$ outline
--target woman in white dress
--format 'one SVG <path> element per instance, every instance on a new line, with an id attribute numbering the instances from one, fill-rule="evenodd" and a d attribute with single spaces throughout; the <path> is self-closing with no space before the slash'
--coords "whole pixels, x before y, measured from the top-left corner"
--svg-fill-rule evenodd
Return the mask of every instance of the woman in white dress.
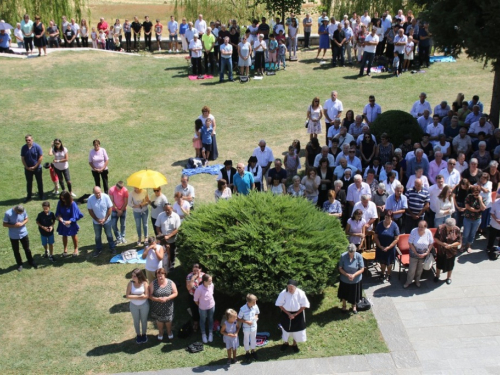
<path id="1" fill-rule="evenodd" d="M 320 135 L 322 130 L 321 125 L 321 120 L 323 116 L 323 109 L 321 105 L 320 106 L 320 101 L 319 97 L 315 97 L 312 102 L 308 109 L 307 114 L 308 124 L 307 129 L 307 133 L 310 135 L 310 139 L 316 138 L 319 133 Z"/>

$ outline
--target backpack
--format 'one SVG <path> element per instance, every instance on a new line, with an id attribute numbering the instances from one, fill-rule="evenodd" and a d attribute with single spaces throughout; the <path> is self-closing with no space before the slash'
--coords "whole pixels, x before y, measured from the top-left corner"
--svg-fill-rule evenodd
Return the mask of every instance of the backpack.
<path id="1" fill-rule="evenodd" d="M 192 334 L 192 328 L 191 321 L 189 320 L 181 327 L 177 335 L 177 337 L 182 339 L 187 338 Z"/>
<path id="2" fill-rule="evenodd" d="M 191 344 L 185 349 L 190 353 L 197 353 L 203 351 L 203 343 L 199 342 L 195 342 Z"/>
<path id="3" fill-rule="evenodd" d="M 370 309 L 371 307 L 371 303 L 367 298 L 363 297 L 362 297 L 360 301 L 356 304 L 356 307 L 358 311 L 366 311 Z"/>

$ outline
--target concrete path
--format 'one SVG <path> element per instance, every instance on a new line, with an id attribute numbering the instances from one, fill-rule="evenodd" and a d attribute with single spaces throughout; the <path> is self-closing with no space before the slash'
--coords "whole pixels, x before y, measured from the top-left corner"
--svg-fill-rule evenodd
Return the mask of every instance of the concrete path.
<path id="1" fill-rule="evenodd" d="M 402 275 L 399 281 L 397 271 L 390 282 L 381 283 L 375 278 L 365 278 L 364 283 L 366 294 L 374 302 L 373 311 L 390 353 L 253 363 L 249 365 L 239 364 L 231 366 L 209 366 L 145 372 L 139 374 L 183 375 L 197 373 L 249 375 L 270 374 L 274 375 L 315 374 L 362 375 L 407 375 L 426 374 L 431 375 L 500 374 L 500 261 L 489 261 L 484 250 L 486 239 L 482 238 L 474 244 L 479 248 L 472 253 L 461 255 L 457 260 L 451 285 L 444 284 L 444 275 L 439 283 L 434 283 L 432 271 L 424 271 L 421 289 L 412 284 L 406 291 L 402 286 L 406 275 Z"/>

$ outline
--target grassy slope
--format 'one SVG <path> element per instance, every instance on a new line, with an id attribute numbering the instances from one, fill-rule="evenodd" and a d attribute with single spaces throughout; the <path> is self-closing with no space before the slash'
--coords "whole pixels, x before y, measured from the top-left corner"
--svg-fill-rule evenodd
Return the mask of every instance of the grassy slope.
<path id="1" fill-rule="evenodd" d="M 372 78 L 353 79 L 357 72 L 348 68 L 332 70 L 313 64 L 314 51 L 299 56 L 300 63 L 291 63 L 286 72 L 242 85 L 238 83 L 218 85 L 211 81 L 188 81 L 183 57 L 162 59 L 94 53 L 55 54 L 43 59 L 2 59 L 3 75 L 1 96 L 4 110 L 1 144 L 4 155 L 3 177 L 0 181 L 0 210 L 4 211 L 25 197 L 25 184 L 19 156 L 24 134 L 31 133 L 46 152 L 53 137 L 60 137 L 70 152 L 70 165 L 74 189 L 79 194 L 90 192 L 93 182 L 87 163 L 87 156 L 94 138 L 99 138 L 110 156 L 110 182 L 115 182 L 144 167 L 159 170 L 167 176 L 169 184 L 164 190 L 170 200 L 186 159 L 194 154 L 191 143 L 194 121 L 203 105 L 209 105 L 217 120 L 220 160 L 246 161 L 259 139 L 265 138 L 277 156 L 284 152 L 293 139 L 298 138 L 305 144 L 307 138 L 303 124 L 306 108 L 316 94 L 324 101 L 333 89 L 337 90 L 345 108 L 359 113 L 373 92 L 384 109 L 408 109 L 421 91 L 426 91 L 433 107 L 443 98 L 451 102 L 460 91 L 468 98 L 477 93 L 489 111 L 492 74 L 469 60 L 433 66 L 427 73 L 386 79 L 386 75 L 376 75 Z M 81 222 L 80 241 L 81 257 L 51 264 L 39 258 L 42 251 L 34 221 L 41 204 L 35 200 L 26 206 L 31 219 L 28 225 L 33 250 L 41 267 L 36 271 L 28 269 L 18 274 L 12 266 L 14 261 L 6 231 L 0 238 L 0 280 L 5 298 L 0 299 L 0 314 L 8 326 L 0 331 L 0 340 L 5 343 L 0 352 L 0 368 L 6 373 L 86 373 L 132 371 L 220 363 L 225 354 L 220 342 L 200 355 L 190 357 L 183 349 L 192 339 L 157 345 L 151 335 L 148 345 L 139 347 L 132 343 L 133 327 L 123 295 L 132 266 L 109 265 L 107 253 L 96 261 L 86 254 L 92 250 L 93 234 L 88 214 Z M 309 313 L 309 340 L 299 357 L 310 357 L 387 351 L 371 314 L 361 314 L 344 321 L 337 308 L 336 290 L 331 288 L 322 300 L 315 301 Z M 198 201 L 213 201 L 214 176 L 199 175 L 192 178 Z M 273 340 L 280 340 L 275 327 L 277 315 L 272 306 L 261 306 L 260 329 L 273 332 Z M 172 275 L 182 294 L 176 302 L 176 325 L 182 324 L 185 318 L 184 271 Z M 229 301 L 219 298 L 217 317 L 228 307 L 239 308 L 244 301 Z M 280 355 L 273 342 L 262 350 L 262 359 L 277 359 Z M 135 240 L 132 214 L 127 221 L 129 242 Z M 61 239 L 56 238 L 56 254 L 62 252 Z M 46 191 L 51 185 L 48 173 L 44 172 Z"/>

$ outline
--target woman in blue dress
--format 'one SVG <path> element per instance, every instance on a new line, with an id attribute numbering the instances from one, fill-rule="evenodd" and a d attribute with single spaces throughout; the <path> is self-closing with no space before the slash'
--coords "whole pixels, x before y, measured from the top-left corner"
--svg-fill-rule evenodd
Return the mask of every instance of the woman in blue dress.
<path id="1" fill-rule="evenodd" d="M 386 278 L 390 282 L 392 267 L 395 260 L 395 254 L 396 252 L 395 247 L 398 241 L 400 233 L 398 225 L 392 220 L 392 211 L 385 211 L 384 220 L 379 223 L 376 227 L 374 236 L 374 240 L 376 244 L 376 256 L 375 260 L 379 262 L 381 267 L 381 275 L 380 277 L 382 281 Z M 387 269 L 387 274 L 385 274 Z"/>
<path id="2" fill-rule="evenodd" d="M 321 50 L 323 50 L 323 54 L 322 58 L 324 58 L 326 52 L 330 47 L 329 37 L 328 26 L 328 19 L 323 19 L 322 23 L 319 28 L 318 32 L 320 37 L 319 40 L 319 45 L 318 52 L 316 58 L 319 59 L 319 57 Z"/>
<path id="3" fill-rule="evenodd" d="M 77 221 L 81 219 L 83 215 L 74 201 L 71 195 L 68 191 L 63 191 L 60 196 L 56 211 L 56 217 L 59 222 L 57 230 L 57 233 L 63 237 L 63 244 L 64 248 L 63 257 L 69 256 L 67 250 L 68 240 L 68 236 L 72 237 L 74 248 L 73 257 L 78 256 L 78 239 L 77 235 L 79 228 Z"/>

